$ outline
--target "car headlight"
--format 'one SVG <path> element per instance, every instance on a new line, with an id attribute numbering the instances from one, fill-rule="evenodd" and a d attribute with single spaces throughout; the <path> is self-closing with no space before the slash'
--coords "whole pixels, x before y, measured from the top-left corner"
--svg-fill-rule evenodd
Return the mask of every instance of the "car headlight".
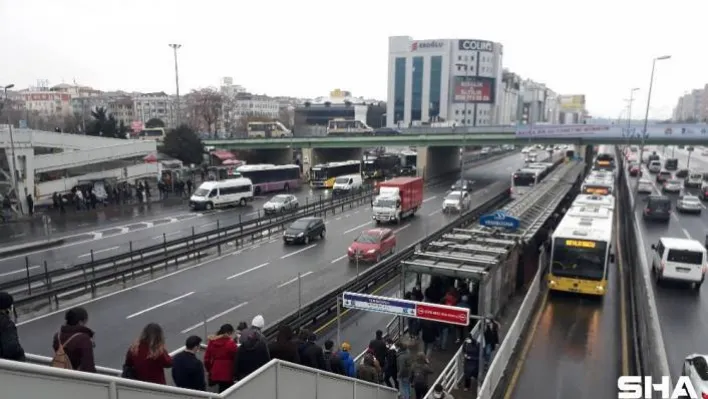
<path id="1" fill-rule="evenodd" d="M 301 237 L 305 234 L 302 232 L 298 234 L 297 237 Z"/>
<path id="2" fill-rule="evenodd" d="M 374 254 L 376 251 L 376 249 L 371 249 L 367 251 L 367 254 Z"/>
<path id="3" fill-rule="evenodd" d="M 352 248 L 350 247 L 346 250 L 351 253 L 352 252 L 354 252 Z"/>

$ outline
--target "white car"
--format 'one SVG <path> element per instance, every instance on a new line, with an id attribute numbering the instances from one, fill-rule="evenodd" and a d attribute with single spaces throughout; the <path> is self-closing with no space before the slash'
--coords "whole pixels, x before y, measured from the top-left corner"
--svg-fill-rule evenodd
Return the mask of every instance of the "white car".
<path id="1" fill-rule="evenodd" d="M 524 147 L 521 151 L 521 153 L 525 154 L 529 152 L 531 150 L 527 147 Z"/>
<path id="2" fill-rule="evenodd" d="M 263 205 L 263 211 L 267 214 L 288 212 L 296 210 L 299 206 L 298 199 L 294 195 L 288 194 L 280 194 L 275 196 Z"/>
<path id="3" fill-rule="evenodd" d="M 442 210 L 444 212 L 461 212 L 466 210 L 470 208 L 471 204 L 471 198 L 468 192 L 464 191 L 453 191 L 448 193 L 444 200 L 443 199 Z"/>
<path id="4" fill-rule="evenodd" d="M 687 213 L 696 213 L 701 214 L 703 206 L 698 197 L 693 195 L 683 195 L 678 198 L 676 206 L 677 211 Z"/>
<path id="5" fill-rule="evenodd" d="M 662 187 L 662 191 L 668 193 L 678 193 L 682 190 L 683 184 L 682 180 L 676 179 L 670 179 L 665 182 Z"/>
<path id="6" fill-rule="evenodd" d="M 689 377 L 691 384 L 699 398 L 704 398 L 708 397 L 708 359 L 706 355 L 696 354 L 691 354 L 685 358 L 682 370 L 681 375 Z"/>
<path id="7" fill-rule="evenodd" d="M 652 194 L 654 191 L 654 187 L 649 179 L 640 179 L 638 186 L 638 193 L 642 194 L 646 193 L 647 194 Z"/>

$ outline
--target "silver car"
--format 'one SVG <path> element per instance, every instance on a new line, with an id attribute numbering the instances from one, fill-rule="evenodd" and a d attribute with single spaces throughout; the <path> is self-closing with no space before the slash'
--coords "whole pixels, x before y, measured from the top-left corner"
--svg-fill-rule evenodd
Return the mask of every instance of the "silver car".
<path id="1" fill-rule="evenodd" d="M 689 195 L 683 195 L 678 198 L 676 206 L 677 211 L 684 213 L 701 213 L 702 211 L 703 205 L 700 200 L 697 196 Z"/>
<path id="2" fill-rule="evenodd" d="M 637 191 L 641 194 L 651 194 L 654 192 L 654 188 L 651 181 L 647 179 L 640 179 Z"/>
<path id="3" fill-rule="evenodd" d="M 676 179 L 670 179 L 665 182 L 662 188 L 662 191 L 668 193 L 679 193 L 682 189 L 683 184 L 682 180 Z"/>
<path id="4" fill-rule="evenodd" d="M 295 210 L 299 207 L 299 203 L 297 198 L 293 195 L 289 194 L 280 194 L 275 196 L 268 201 L 263 206 L 264 213 L 268 214 L 289 212 Z"/>
<path id="5" fill-rule="evenodd" d="M 699 398 L 707 396 L 704 393 L 708 392 L 708 358 L 706 355 L 698 354 L 691 354 L 685 358 L 681 373 L 682 376 L 686 376 L 690 379 L 691 383 Z"/>

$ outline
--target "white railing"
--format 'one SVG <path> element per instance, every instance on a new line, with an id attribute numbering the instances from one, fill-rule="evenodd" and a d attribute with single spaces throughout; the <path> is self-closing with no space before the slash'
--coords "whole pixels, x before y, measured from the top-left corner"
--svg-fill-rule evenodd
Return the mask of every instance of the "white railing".
<path id="1" fill-rule="evenodd" d="M 72 168 L 93 164 L 128 158 L 139 157 L 152 153 L 156 151 L 156 143 L 153 141 L 131 141 L 123 140 L 120 144 L 89 149 L 72 151 L 66 151 L 58 153 L 41 155 L 36 155 L 33 161 L 33 165 L 35 173 L 39 173 Z"/>
<path id="2" fill-rule="evenodd" d="M 79 150 L 118 145 L 122 143 L 131 142 L 130 140 L 83 135 L 79 134 L 61 133 L 29 129 L 13 129 L 13 142 L 16 147 L 36 147 L 59 148 Z M 9 132 L 7 128 L 0 128 L 0 148 L 6 148 L 10 147 Z"/>

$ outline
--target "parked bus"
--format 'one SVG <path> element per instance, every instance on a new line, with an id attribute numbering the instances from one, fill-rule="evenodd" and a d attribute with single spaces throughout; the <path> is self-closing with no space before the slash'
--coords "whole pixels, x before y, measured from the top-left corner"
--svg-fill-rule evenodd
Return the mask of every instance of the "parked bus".
<path id="1" fill-rule="evenodd" d="M 339 118 L 335 119 L 329 120 L 327 130 L 327 135 L 338 136 L 350 136 L 373 135 L 374 129 L 370 127 L 364 122 L 354 119 L 344 119 Z"/>
<path id="2" fill-rule="evenodd" d="M 517 199 L 531 191 L 541 180 L 541 171 L 537 169 L 530 169 L 522 168 L 513 173 L 511 180 L 511 187 L 510 191 L 512 199 Z"/>
<path id="3" fill-rule="evenodd" d="M 400 174 L 403 176 L 416 176 L 417 158 L 417 152 L 410 150 L 404 150 L 398 155 L 401 159 L 401 167 Z"/>
<path id="4" fill-rule="evenodd" d="M 249 122 L 247 126 L 248 138 L 277 138 L 292 137 L 293 135 L 291 131 L 278 121 L 274 121 L 270 122 Z"/>
<path id="5" fill-rule="evenodd" d="M 145 128 L 138 133 L 135 138 L 142 140 L 154 140 L 158 142 L 164 141 L 166 133 L 164 128 Z"/>
<path id="6" fill-rule="evenodd" d="M 600 205 L 577 205 L 573 204 L 556 228 L 552 236 L 551 263 L 547 278 L 550 290 L 602 296 L 606 293 L 610 263 L 614 262 L 614 257 L 611 253 L 613 234 L 613 221 L 614 211 L 611 207 Z"/>
<path id="7" fill-rule="evenodd" d="M 382 154 L 378 156 L 369 156 L 363 161 L 362 172 L 362 176 L 367 179 L 378 179 L 396 176 L 399 174 L 401 167 L 401 160 L 397 154 Z"/>
<path id="8" fill-rule="evenodd" d="M 332 188 L 337 177 L 347 175 L 361 173 L 361 161 L 355 160 L 339 162 L 334 162 L 316 165 L 311 168 L 311 174 L 310 183 L 312 188 Z"/>
<path id="9" fill-rule="evenodd" d="M 244 165 L 236 168 L 236 172 L 242 176 L 251 180 L 253 184 L 254 195 L 259 195 L 263 193 L 274 191 L 290 191 L 288 190 L 300 187 L 300 167 L 296 165 L 253 164 L 255 165 Z"/>

